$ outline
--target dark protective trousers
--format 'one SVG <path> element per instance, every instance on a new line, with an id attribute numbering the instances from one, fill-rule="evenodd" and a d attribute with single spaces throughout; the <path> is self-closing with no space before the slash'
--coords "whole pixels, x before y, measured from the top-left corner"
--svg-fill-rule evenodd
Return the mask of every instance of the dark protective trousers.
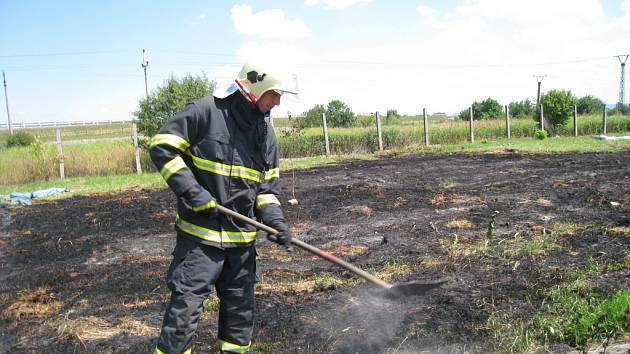
<path id="1" fill-rule="evenodd" d="M 166 354 L 182 353 L 190 349 L 202 310 L 203 302 L 211 292 L 214 284 L 220 301 L 218 339 L 235 345 L 248 347 L 250 343 L 254 317 L 255 300 L 254 295 L 254 285 L 256 281 L 256 252 L 254 246 L 239 248 L 221 249 L 199 243 L 178 234 L 172 262 L 169 268 L 166 281 L 167 285 L 172 292 L 170 301 L 165 313 L 161 332 L 156 349 Z"/>

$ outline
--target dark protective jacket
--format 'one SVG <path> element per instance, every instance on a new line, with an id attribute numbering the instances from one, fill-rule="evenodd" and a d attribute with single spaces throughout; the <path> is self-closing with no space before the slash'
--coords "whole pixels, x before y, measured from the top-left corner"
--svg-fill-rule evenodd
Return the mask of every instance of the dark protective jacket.
<path id="1" fill-rule="evenodd" d="M 217 203 L 251 218 L 258 218 L 264 223 L 270 225 L 286 225 L 278 197 L 279 169 L 279 158 L 275 134 L 263 114 L 237 92 L 225 98 L 205 97 L 191 102 L 162 127 L 152 139 L 150 145 L 150 156 L 165 180 L 177 197 L 177 214 L 175 226 L 179 234 L 205 244 L 221 248 L 253 246 L 256 238 L 256 228 L 227 216 L 207 214 L 207 210 Z"/>

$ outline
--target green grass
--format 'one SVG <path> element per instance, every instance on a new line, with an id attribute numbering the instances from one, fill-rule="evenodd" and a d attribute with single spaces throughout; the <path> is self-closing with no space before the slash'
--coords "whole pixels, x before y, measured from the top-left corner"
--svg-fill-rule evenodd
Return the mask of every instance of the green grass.
<path id="1" fill-rule="evenodd" d="M 520 321 L 505 313 L 494 313 L 488 321 L 489 327 L 493 329 L 500 348 L 509 352 L 523 353 L 540 352 L 549 343 L 556 342 L 568 344 L 583 352 L 594 344 L 606 346 L 615 338 L 630 331 L 630 290 L 621 290 L 609 295 L 604 295 L 583 290 L 583 282 L 576 282 L 559 285 L 547 292 L 544 302 L 532 319 L 528 321 Z"/>
<path id="2" fill-rule="evenodd" d="M 57 178 L 51 179 L 47 181 L 18 184 L 0 185 L 0 194 L 7 195 L 13 192 L 28 192 L 55 187 L 67 188 L 73 192 L 69 194 L 60 194 L 56 197 L 63 197 L 75 194 L 85 194 L 105 192 L 115 192 L 138 188 L 157 188 L 166 187 L 166 184 L 159 173 L 154 172 L 140 174 L 132 173 L 127 174 L 103 176 L 95 176 L 73 177 L 63 179 Z M 346 156 L 337 156 L 328 158 L 321 156 L 298 159 L 286 159 L 281 161 L 281 170 L 284 171 L 283 177 L 288 179 L 291 176 L 286 172 L 295 169 L 303 169 L 330 164 L 334 164 L 343 161 L 357 159 L 373 159 L 377 157 L 371 155 L 350 155 Z"/>
<path id="3" fill-rule="evenodd" d="M 19 148 L 5 149 L 0 156 L 0 194 L 7 194 L 13 191 L 31 191 L 51 187 L 66 187 L 72 190 L 86 193 L 119 190 L 135 187 L 152 187 L 163 182 L 155 172 L 146 152 L 141 153 L 143 171 L 151 171 L 140 176 L 134 174 L 133 147 L 129 142 L 102 143 L 87 144 L 64 147 L 66 179 L 62 181 L 58 177 L 58 166 L 55 159 L 55 147 L 48 145 L 44 147 L 47 164 L 43 165 L 30 148 Z M 501 152 L 561 153 L 566 152 L 606 152 L 630 149 L 630 140 L 598 140 L 588 137 L 558 137 L 541 140 L 530 138 L 519 138 L 476 141 L 475 143 L 466 143 L 403 147 L 393 150 L 393 154 L 414 153 L 418 152 L 425 153 L 478 152 L 484 153 Z M 374 153 L 341 153 L 326 157 L 321 154 L 309 157 L 281 159 L 281 168 L 285 178 L 289 177 L 288 171 L 294 169 L 303 169 L 350 160 L 378 158 Z M 39 175 L 43 175 L 42 182 L 35 179 Z M 349 136 L 353 133 L 343 132 Z"/>
<path id="4" fill-rule="evenodd" d="M 0 185 L 0 194 L 6 195 L 12 192 L 32 192 L 38 190 L 56 187 L 63 188 L 68 188 L 72 193 L 57 194 L 57 198 L 61 198 L 73 195 L 82 194 L 88 194 L 106 192 L 118 192 L 138 188 L 159 188 L 167 186 L 159 173 L 145 173 L 140 175 L 136 174 L 132 174 L 105 176 L 99 176 L 77 177 L 62 179 L 56 179 L 43 182 L 38 182 L 14 185 Z"/>
<path id="5" fill-rule="evenodd" d="M 424 146 L 418 147 L 415 151 L 420 152 L 446 153 L 466 151 L 467 152 L 491 152 L 514 151 L 541 153 L 564 152 L 603 152 L 624 150 L 630 148 L 630 140 L 598 140 L 588 136 L 580 137 L 556 137 L 543 140 L 538 140 L 534 138 L 501 139 L 486 141 L 479 140 L 474 143 L 466 143 Z"/>

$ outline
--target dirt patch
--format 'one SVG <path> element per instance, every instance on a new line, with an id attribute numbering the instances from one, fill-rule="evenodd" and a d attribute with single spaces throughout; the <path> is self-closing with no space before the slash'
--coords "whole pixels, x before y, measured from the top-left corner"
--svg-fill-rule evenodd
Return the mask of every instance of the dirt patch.
<path id="1" fill-rule="evenodd" d="M 516 319 L 528 319 L 541 304 L 543 290 L 564 282 L 564 275 L 593 261 L 618 265 L 588 281 L 591 290 L 607 294 L 630 287 L 629 250 L 630 208 L 629 151 L 612 153 L 563 154 L 542 155 L 513 153 L 479 154 L 412 155 L 371 161 L 355 161 L 295 173 L 295 187 L 290 175 L 282 176 L 285 195 L 290 196 L 294 186 L 298 205 L 284 203 L 286 214 L 298 237 L 376 274 L 389 282 L 448 277 L 452 280 L 440 289 L 401 301 L 384 300 L 375 294 L 373 286 L 301 250 L 289 254 L 261 237 L 258 245 L 261 280 L 257 290 L 257 319 L 253 343 L 259 353 L 295 352 L 306 353 L 445 353 L 493 351 L 493 334 L 486 321 L 498 311 Z M 163 283 L 173 245 L 174 197 L 165 189 L 98 195 L 39 202 L 32 206 L 0 211 L 0 280 L 0 351 L 15 353 L 65 352 L 108 353 L 151 352 L 169 294 Z M 216 329 L 216 312 L 205 313 L 195 340 L 196 353 L 213 353 Z M 557 344 L 550 351 L 565 352 L 573 348 Z"/>

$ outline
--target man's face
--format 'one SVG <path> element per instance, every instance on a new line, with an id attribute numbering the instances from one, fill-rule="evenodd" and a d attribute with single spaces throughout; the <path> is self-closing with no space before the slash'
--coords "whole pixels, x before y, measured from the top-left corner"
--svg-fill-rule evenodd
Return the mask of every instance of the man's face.
<path id="1" fill-rule="evenodd" d="M 278 93 L 272 90 L 269 90 L 262 95 L 258 100 L 256 104 L 259 110 L 263 113 L 269 112 L 271 109 L 280 104 L 281 94 Z"/>

